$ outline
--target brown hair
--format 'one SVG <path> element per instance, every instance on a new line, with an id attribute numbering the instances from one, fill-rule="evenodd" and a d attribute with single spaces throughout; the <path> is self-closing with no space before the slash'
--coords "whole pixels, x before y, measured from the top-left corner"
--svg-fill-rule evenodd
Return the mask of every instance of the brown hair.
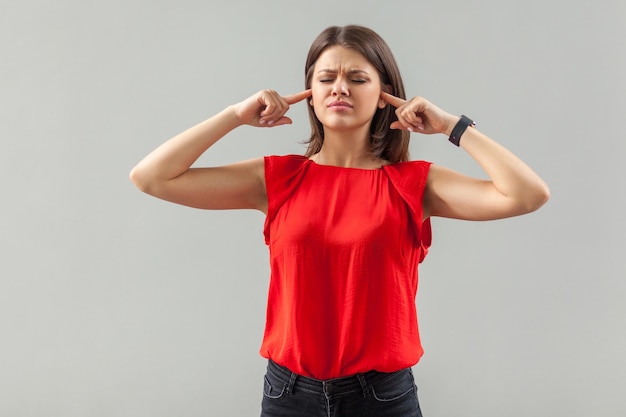
<path id="1" fill-rule="evenodd" d="M 404 87 L 398 66 L 388 45 L 377 33 L 368 28 L 355 25 L 328 27 L 315 39 L 310 48 L 305 65 L 305 89 L 311 88 L 313 69 L 318 58 L 327 48 L 336 45 L 355 50 L 360 53 L 377 69 L 384 91 L 401 98 L 406 98 Z M 390 104 L 381 109 L 377 109 L 373 117 L 370 129 L 370 151 L 372 155 L 394 163 L 409 161 L 409 132 L 402 130 L 390 129 L 389 125 L 396 120 L 395 109 Z M 309 157 L 320 151 L 324 140 L 324 133 L 322 124 L 316 116 L 313 108 L 308 106 L 309 117 L 312 130 L 305 155 Z"/>

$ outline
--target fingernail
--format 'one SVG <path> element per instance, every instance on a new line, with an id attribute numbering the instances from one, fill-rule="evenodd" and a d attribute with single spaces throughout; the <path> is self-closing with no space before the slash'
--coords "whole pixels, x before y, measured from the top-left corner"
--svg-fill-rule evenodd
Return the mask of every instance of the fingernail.
<path id="1" fill-rule="evenodd" d="M 407 130 L 411 132 L 414 132 L 414 129 L 412 127 L 408 127 Z"/>

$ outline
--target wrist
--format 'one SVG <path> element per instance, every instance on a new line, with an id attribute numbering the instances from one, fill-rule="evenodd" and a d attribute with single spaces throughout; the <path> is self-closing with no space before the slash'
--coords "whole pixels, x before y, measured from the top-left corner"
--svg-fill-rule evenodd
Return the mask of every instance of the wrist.
<path id="1" fill-rule="evenodd" d="M 442 133 L 446 135 L 446 136 L 450 136 L 454 128 L 460 120 L 460 116 L 450 115 L 449 119 L 448 117 L 447 123 L 445 129 Z"/>
<path id="2" fill-rule="evenodd" d="M 224 117 L 228 120 L 228 124 L 230 125 L 232 129 L 236 128 L 245 124 L 240 118 L 237 113 L 236 105 L 230 105 L 221 112 Z"/>
<path id="3" fill-rule="evenodd" d="M 460 146 L 460 141 L 462 136 L 468 128 L 476 126 L 475 125 L 474 121 L 465 115 L 461 115 L 459 119 L 453 128 L 449 136 L 449 141 L 456 146 Z"/>

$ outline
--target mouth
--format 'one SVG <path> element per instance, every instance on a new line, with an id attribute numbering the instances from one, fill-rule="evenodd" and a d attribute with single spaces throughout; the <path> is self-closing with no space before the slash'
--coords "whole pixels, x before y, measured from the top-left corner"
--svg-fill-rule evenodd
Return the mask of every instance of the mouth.
<path id="1" fill-rule="evenodd" d="M 340 100 L 332 102 L 327 106 L 330 108 L 352 108 L 352 105 L 344 101 L 338 101 Z"/>

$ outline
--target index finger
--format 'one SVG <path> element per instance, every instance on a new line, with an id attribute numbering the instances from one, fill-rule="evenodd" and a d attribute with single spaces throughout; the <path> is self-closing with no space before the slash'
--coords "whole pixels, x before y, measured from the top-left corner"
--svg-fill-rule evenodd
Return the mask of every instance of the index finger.
<path id="1" fill-rule="evenodd" d="M 401 98 L 395 96 L 391 94 L 381 91 L 381 98 L 386 102 L 397 108 L 401 106 L 407 102 L 407 101 Z"/>
<path id="2" fill-rule="evenodd" d="M 294 104 L 298 102 L 311 96 L 312 93 L 310 88 L 301 92 L 283 97 L 283 98 L 289 105 Z"/>

